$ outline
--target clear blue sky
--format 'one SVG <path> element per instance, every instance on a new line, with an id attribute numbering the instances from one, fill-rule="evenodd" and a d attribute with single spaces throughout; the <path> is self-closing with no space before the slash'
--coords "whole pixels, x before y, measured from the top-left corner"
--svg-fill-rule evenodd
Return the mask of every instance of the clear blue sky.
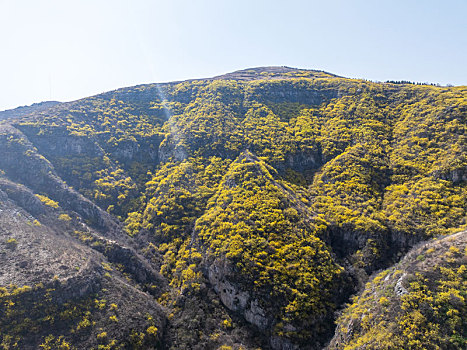
<path id="1" fill-rule="evenodd" d="M 165 0 L 0 0 L 0 110 L 50 99 L 68 101 L 120 87 L 149 82 L 158 82 L 207 77 L 254 66 L 279 65 L 324 70 L 348 77 L 358 77 L 376 80 L 406 80 L 459 85 L 467 85 L 467 0 L 319 0 L 285 0 Z"/>

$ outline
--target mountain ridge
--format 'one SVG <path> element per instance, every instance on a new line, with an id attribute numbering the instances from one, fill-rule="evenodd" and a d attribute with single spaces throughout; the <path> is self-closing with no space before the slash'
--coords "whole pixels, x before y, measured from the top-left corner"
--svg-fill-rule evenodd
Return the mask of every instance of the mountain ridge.
<path id="1" fill-rule="evenodd" d="M 5 322 L 0 332 L 3 343 L 26 349 L 41 347 L 99 348 L 286 349 L 321 349 L 345 331 L 335 313 L 353 300 L 350 296 L 363 290 L 376 271 L 390 268 L 417 244 L 466 229 L 467 177 L 466 140 L 467 88 L 383 83 L 343 78 L 326 73 L 283 67 L 245 69 L 215 78 L 124 88 L 67 103 L 24 117 L 3 121 L 0 127 L 0 232 L 4 269 L 0 269 L 0 320 Z M 458 326 L 441 330 L 440 336 L 424 340 L 426 346 L 438 346 L 448 338 L 456 339 L 452 348 L 461 348 L 463 343 L 450 332 L 460 332 Z M 40 305 L 48 300 L 47 288 L 69 295 L 49 314 Z M 48 258 L 58 262 L 66 256 L 53 241 L 68 242 L 70 262 L 44 267 Z M 20 272 L 28 265 L 44 272 L 40 281 L 24 280 Z M 342 338 L 349 344 L 359 343 L 367 335 L 355 332 Z M 12 289 L 6 283 L 17 270 L 19 285 Z M 452 253 L 453 264 L 463 264 L 464 254 Z M 33 306 L 37 310 L 32 320 L 26 316 L 24 309 Z M 86 254 L 94 259 L 91 265 L 79 262 Z M 148 314 L 132 300 L 133 296 L 147 306 Z M 457 283 L 455 293 L 465 296 L 465 288 Z M 81 280 L 88 281 L 91 288 L 82 288 Z M 25 333 L 32 323 L 34 336 Z M 416 265 L 422 275 L 426 265 Z M 34 235 L 45 239 L 34 244 Z M 79 271 L 82 280 L 72 279 Z M 25 259 L 28 248 L 34 254 Z"/>
<path id="2" fill-rule="evenodd" d="M 331 78 L 329 77 L 357 80 L 361 80 L 370 81 L 364 78 L 348 78 L 322 70 L 306 68 L 297 68 L 286 66 L 260 66 L 258 67 L 252 67 L 218 75 L 212 77 L 178 80 L 167 82 L 157 82 L 138 84 L 124 87 L 120 87 L 109 91 L 67 102 L 51 101 L 46 101 L 34 103 L 30 105 L 20 106 L 0 111 L 0 121 L 10 118 L 15 118 L 41 111 L 52 107 L 56 105 L 73 103 L 93 97 L 135 88 L 142 88 L 157 85 L 161 86 L 178 84 L 186 82 L 218 80 L 229 80 L 246 81 L 269 79 L 294 79 L 293 73 L 304 73 L 302 78 Z M 418 84 L 407 80 L 397 81 L 389 80 L 391 81 L 381 82 L 377 81 L 376 83 L 389 84 Z M 439 87 L 454 87 L 450 85 L 444 86 L 436 85 L 428 83 L 417 83 L 422 85 L 429 85 Z M 459 85 L 457 87 L 467 86 L 465 85 Z"/>
<path id="3" fill-rule="evenodd" d="M 0 121 L 12 118 L 18 118 L 30 114 L 39 112 L 44 111 L 60 103 L 61 102 L 55 101 L 44 101 L 42 102 L 36 103 L 26 106 L 21 106 L 11 109 L 0 111 Z"/>

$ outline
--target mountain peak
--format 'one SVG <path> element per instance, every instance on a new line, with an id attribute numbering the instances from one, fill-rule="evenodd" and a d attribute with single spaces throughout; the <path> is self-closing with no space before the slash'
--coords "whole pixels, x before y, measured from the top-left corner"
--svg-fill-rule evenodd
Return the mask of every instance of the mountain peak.
<path id="1" fill-rule="evenodd" d="M 213 80 L 237 80 L 241 81 L 262 80 L 280 79 L 296 77 L 321 78 L 338 77 L 337 75 L 319 70 L 314 70 L 295 68 L 284 66 L 267 66 L 265 67 L 257 67 L 240 70 L 214 77 Z"/>

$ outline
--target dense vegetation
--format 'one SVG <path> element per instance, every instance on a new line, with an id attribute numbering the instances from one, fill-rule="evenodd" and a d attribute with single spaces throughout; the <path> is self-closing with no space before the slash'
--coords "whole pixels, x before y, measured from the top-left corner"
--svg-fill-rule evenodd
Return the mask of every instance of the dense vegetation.
<path id="1" fill-rule="evenodd" d="M 367 284 L 363 293 L 353 299 L 353 303 L 348 307 L 338 321 L 338 334 L 331 348 L 340 349 L 419 349 L 464 349 L 467 345 L 465 320 L 467 316 L 466 300 L 467 296 L 467 267 L 465 263 L 467 258 L 467 236 L 464 232 L 425 245 L 413 251 L 397 265 L 378 274 Z"/>
<path id="2" fill-rule="evenodd" d="M 0 147 L 8 155 L 0 160 L 0 176 L 29 187 L 46 206 L 67 205 L 62 221 L 79 220 L 106 235 L 106 220 L 95 220 L 95 211 L 74 204 L 58 187 L 65 183 L 118 220 L 123 229 L 111 238 L 128 242 L 167 280 L 168 288 L 157 300 L 167 308 L 169 324 L 163 342 L 167 348 L 241 348 L 240 333 L 248 346 L 321 348 L 332 338 L 336 310 L 377 270 L 392 265 L 417 242 L 466 229 L 467 187 L 467 88 L 372 82 L 342 78 L 323 72 L 276 68 L 245 70 L 214 79 L 136 86 L 69 103 L 0 126 Z M 465 326 L 454 311 L 435 323 L 455 322 L 449 330 L 433 325 L 440 337 L 451 337 L 450 347 L 460 349 L 466 344 L 451 334 L 454 328 L 465 339 Z M 465 273 L 453 280 L 440 269 L 436 276 L 440 283 L 455 283 L 460 293 L 465 293 Z M 205 313 L 211 324 L 190 315 L 190 308 Z M 367 343 L 363 330 L 361 337 L 348 343 L 349 348 Z M 422 290 L 425 270 L 414 281 Z M 390 336 L 404 329 L 385 328 Z M 413 344 L 432 342 L 420 336 Z M 442 348 L 447 343 L 438 339 L 433 342 Z M 352 310 L 365 305 L 359 298 Z M 219 298 L 214 305 L 207 295 Z M 405 337 L 391 339 L 405 343 Z"/>

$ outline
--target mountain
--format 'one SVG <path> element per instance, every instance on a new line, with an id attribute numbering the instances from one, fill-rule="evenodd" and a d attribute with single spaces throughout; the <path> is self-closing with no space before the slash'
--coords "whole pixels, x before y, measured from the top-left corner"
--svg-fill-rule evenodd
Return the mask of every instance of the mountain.
<path id="1" fill-rule="evenodd" d="M 346 78 L 320 71 L 280 67 L 251 68 L 212 78 L 123 88 L 0 122 L 0 247 L 0 337 L 3 349 L 152 349 L 323 349 L 430 348 L 465 349 L 467 334 L 465 255 L 467 184 L 466 132 L 467 88 L 393 83 L 380 83 Z"/>
<path id="2" fill-rule="evenodd" d="M 354 298 L 351 303 L 339 318 L 336 334 L 329 349 L 359 349 L 363 347 L 367 349 L 414 349 L 427 348 L 454 349 L 465 348 L 466 342 L 465 336 L 466 332 L 465 316 L 466 312 L 466 263 L 467 231 L 455 234 L 419 245 L 394 266 L 376 275 L 366 286 L 363 292 Z"/>
<path id="3" fill-rule="evenodd" d="M 0 111 L 0 120 L 12 118 L 16 118 L 30 114 L 35 113 L 39 113 L 48 109 L 60 103 L 56 101 L 44 101 L 46 102 L 35 103 L 29 106 L 23 106 L 8 110 Z"/>

